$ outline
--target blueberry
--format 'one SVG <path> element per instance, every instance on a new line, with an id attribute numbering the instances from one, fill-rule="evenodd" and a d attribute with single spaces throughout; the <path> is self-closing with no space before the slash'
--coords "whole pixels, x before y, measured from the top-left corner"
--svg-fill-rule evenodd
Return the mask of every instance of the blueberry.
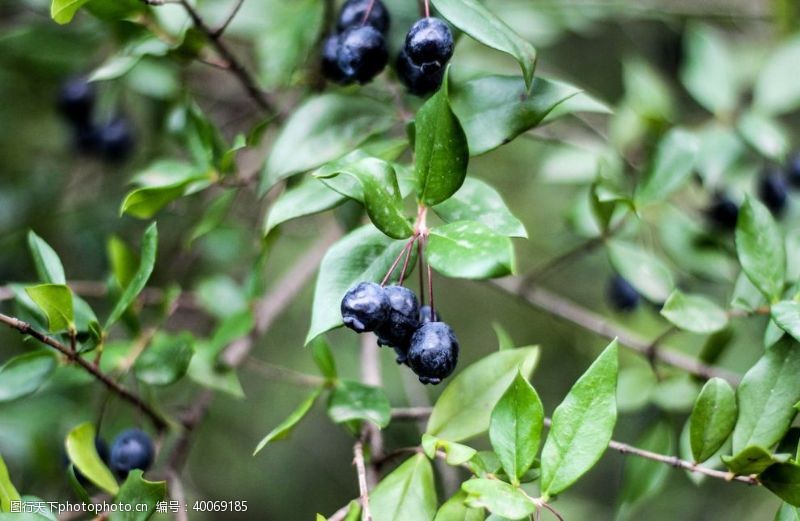
<path id="1" fill-rule="evenodd" d="M 94 85 L 88 82 L 83 78 L 72 78 L 65 83 L 61 88 L 58 99 L 58 107 L 59 111 L 67 121 L 78 126 L 88 126 L 91 120 L 92 112 L 94 106 L 96 95 Z"/>
<path id="2" fill-rule="evenodd" d="M 114 471 L 120 479 L 124 479 L 131 470 L 138 469 L 145 471 L 150 467 L 153 462 L 155 449 L 151 439 L 146 433 L 138 429 L 129 429 L 118 435 L 111 446 L 109 465 L 112 471 Z"/>
<path id="3" fill-rule="evenodd" d="M 432 72 L 432 68 L 441 69 L 453 55 L 454 45 L 453 35 L 448 25 L 441 19 L 434 17 L 422 18 L 414 24 L 407 34 L 404 48 L 412 62 L 422 66 L 425 72 Z"/>
<path id="4" fill-rule="evenodd" d="M 422 383 L 438 384 L 453 372 L 457 364 L 459 349 L 459 345 L 454 333 L 450 326 L 443 322 L 428 322 L 419 327 L 412 337 L 408 355 L 407 363 L 417 375 Z"/>
<path id="5" fill-rule="evenodd" d="M 419 326 L 419 307 L 415 294 L 407 288 L 395 285 L 384 288 L 389 299 L 390 309 L 388 319 L 376 330 L 380 345 L 388 345 L 394 347 L 398 355 L 398 363 L 404 363 L 409 346 L 411 337 Z"/>
<path id="6" fill-rule="evenodd" d="M 98 128 L 90 124 L 83 126 L 77 126 L 72 129 L 72 142 L 75 149 L 82 153 L 94 153 L 98 151 L 100 146 Z"/>
<path id="7" fill-rule="evenodd" d="M 438 90 L 442 84 L 444 73 L 443 68 L 427 73 L 423 72 L 422 67 L 412 62 L 405 50 L 402 50 L 398 56 L 396 63 L 396 68 L 400 81 L 407 87 L 409 92 L 418 96 L 423 96 L 434 92 Z"/>
<path id="8" fill-rule="evenodd" d="M 97 137 L 99 149 L 104 159 L 114 162 L 119 162 L 123 161 L 129 157 L 133 150 L 134 142 L 133 128 L 129 120 L 124 117 L 116 117 L 97 129 Z"/>
<path id="9" fill-rule="evenodd" d="M 361 282 L 349 290 L 342 299 L 341 310 L 344 325 L 359 333 L 376 330 L 380 326 L 388 319 L 390 312 L 390 305 L 389 298 L 384 288 L 377 284 L 369 282 Z"/>
<path id="10" fill-rule="evenodd" d="M 437 322 L 441 321 L 439 312 L 433 312 L 433 317 L 431 306 L 426 305 L 421 307 L 420 308 L 419 319 L 420 323 Z"/>
<path id="11" fill-rule="evenodd" d="M 375 0 L 374 4 L 365 22 L 364 18 L 370 5 L 370 0 L 348 0 L 341 9 L 337 25 L 338 31 L 343 32 L 350 28 L 363 25 L 365 23 L 373 27 L 382 33 L 386 33 L 389 28 L 390 20 L 389 13 L 384 4 L 379 0 Z"/>
<path id="12" fill-rule="evenodd" d="M 619 311 L 628 312 L 633 311 L 639 304 L 640 296 L 634 287 L 625 279 L 619 275 L 615 275 L 609 283 L 608 290 L 608 298 L 613 308 Z"/>
<path id="13" fill-rule="evenodd" d="M 98 455 L 104 463 L 108 464 L 109 460 L 109 449 L 107 444 L 103 438 L 95 437 L 95 448 Z M 92 483 L 74 466 L 74 473 L 77 480 L 85 489 L 87 487 Z"/>
<path id="14" fill-rule="evenodd" d="M 325 78 L 336 83 L 345 84 L 352 82 L 352 80 L 346 77 L 339 66 L 338 61 L 338 57 L 340 46 L 340 39 L 339 35 L 331 35 L 324 41 L 321 62 L 322 72 Z"/>
<path id="15" fill-rule="evenodd" d="M 786 166 L 786 173 L 788 180 L 792 186 L 796 187 L 800 187 L 800 152 L 796 152 L 793 156 L 791 156 Z"/>
<path id="16" fill-rule="evenodd" d="M 736 203 L 732 200 L 724 193 L 718 192 L 714 196 L 709 206 L 706 211 L 706 214 L 711 223 L 719 228 L 730 230 L 735 229 L 737 222 L 739 209 Z"/>
<path id="17" fill-rule="evenodd" d="M 773 214 L 778 215 L 785 209 L 788 198 L 788 186 L 785 178 L 780 170 L 776 168 L 770 168 L 764 173 L 760 179 L 758 188 L 759 196 L 762 201 Z"/>
<path id="18" fill-rule="evenodd" d="M 367 83 L 383 70 L 388 60 L 388 52 L 384 36 L 377 30 L 371 26 L 365 25 L 349 29 L 341 35 L 338 57 L 338 64 L 344 76 L 360 83 Z"/>

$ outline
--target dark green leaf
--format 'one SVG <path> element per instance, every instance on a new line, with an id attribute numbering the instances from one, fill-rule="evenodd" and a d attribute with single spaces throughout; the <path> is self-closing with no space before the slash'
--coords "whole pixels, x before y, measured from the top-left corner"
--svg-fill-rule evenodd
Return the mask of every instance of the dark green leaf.
<path id="1" fill-rule="evenodd" d="M 147 229 L 144 234 L 142 242 L 139 268 L 136 272 L 129 285 L 125 287 L 120 297 L 114 307 L 105 324 L 104 329 L 107 330 L 116 322 L 144 288 L 154 268 L 158 243 L 158 233 L 156 223 L 152 223 Z"/>
<path id="2" fill-rule="evenodd" d="M 167 495 L 167 489 L 166 482 L 153 482 L 143 479 L 141 470 L 135 469 L 130 472 L 114 498 L 114 502 L 132 506 L 131 510 L 123 509 L 111 512 L 109 517 L 110 521 L 146 521 L 155 513 L 157 504 L 165 499 Z M 138 505 L 144 506 L 143 511 L 139 511 Z"/>
<path id="3" fill-rule="evenodd" d="M 20 501 L 20 496 L 16 489 L 11 481 L 7 467 L 1 455 L 0 457 L 0 512 L 9 512 L 11 509 L 11 502 L 16 501 Z"/>
<path id="4" fill-rule="evenodd" d="M 446 222 L 467 221 L 477 221 L 489 228 L 494 232 L 505 236 L 527 238 L 527 233 L 523 224 L 509 210 L 499 193 L 487 183 L 472 177 L 467 177 L 461 188 L 449 199 L 433 207 L 434 212 Z"/>
<path id="5" fill-rule="evenodd" d="M 765 470 L 758 478 L 764 486 L 786 502 L 796 507 L 800 507 L 800 465 L 793 462 L 787 462 L 773 465 Z"/>
<path id="6" fill-rule="evenodd" d="M 266 435 L 259 443 L 253 453 L 255 457 L 266 445 L 273 441 L 277 441 L 287 438 L 291 433 L 297 424 L 303 419 L 313 406 L 322 391 L 321 387 L 310 394 L 285 420 Z"/>
<path id="7" fill-rule="evenodd" d="M 75 329 L 74 320 L 74 310 L 72 292 L 66 285 L 56 284 L 45 284 L 26 288 L 25 290 L 28 295 L 42 311 L 48 320 L 48 329 L 52 332 Z"/>
<path id="8" fill-rule="evenodd" d="M 466 491 L 459 490 L 439 508 L 433 521 L 484 521 L 484 513 L 482 509 L 471 508 L 465 505 L 465 501 L 468 497 Z"/>
<path id="9" fill-rule="evenodd" d="M 97 453 L 95 442 L 96 435 L 95 426 L 87 422 L 74 428 L 68 433 L 65 444 L 68 457 L 81 473 L 90 481 L 102 489 L 113 495 L 117 494 L 119 487 L 113 475 Z"/>
<path id="10" fill-rule="evenodd" d="M 700 334 L 710 334 L 727 327 L 728 319 L 726 312 L 705 296 L 685 294 L 676 289 L 669 297 L 661 310 L 661 314 L 673 324 L 681 329 Z"/>
<path id="11" fill-rule="evenodd" d="M 46 351 L 37 351 L 18 355 L 8 360 L 0 369 L 0 402 L 7 402 L 35 393 L 43 383 L 48 380 L 57 367 L 57 361 L 53 353 Z"/>
<path id="12" fill-rule="evenodd" d="M 508 237 L 497 234 L 483 224 L 472 221 L 461 221 L 431 228 L 426 253 L 428 262 L 438 272 L 450 277 L 474 279 L 485 279 L 505 276 L 514 272 L 515 266 L 513 244 Z"/>
<path id="13" fill-rule="evenodd" d="M 201 219 L 193 228 L 187 241 L 190 245 L 194 241 L 218 228 L 222 223 L 230 210 L 236 198 L 237 190 L 228 190 L 223 192 L 211 203 Z"/>
<path id="14" fill-rule="evenodd" d="M 141 381 L 150 385 L 163 386 L 169 385 L 179 380 L 186 374 L 194 352 L 194 337 L 189 333 L 173 335 L 161 332 L 155 335 L 149 346 L 136 360 L 134 366 L 135 376 Z"/>
<path id="15" fill-rule="evenodd" d="M 674 284 L 671 272 L 662 261 L 652 254 L 633 244 L 619 240 L 608 241 L 608 252 L 611 263 L 618 273 L 633 285 L 639 293 L 654 302 L 664 302 L 669 296 L 674 288 Z"/>
<path id="16" fill-rule="evenodd" d="M 468 496 L 466 501 L 469 506 L 475 508 L 484 508 L 497 515 L 510 519 L 526 519 L 537 510 L 535 503 L 520 489 L 498 480 L 477 478 L 468 480 L 462 484 L 462 490 L 466 492 Z"/>
<path id="17" fill-rule="evenodd" d="M 691 447 L 694 460 L 701 463 L 712 457 L 722 446 L 732 432 L 736 422 L 737 410 L 735 391 L 727 382 L 719 378 L 712 378 L 704 386 L 693 408 L 689 422 Z"/>
<path id="18" fill-rule="evenodd" d="M 721 459 L 729 470 L 733 473 L 739 475 L 744 475 L 759 474 L 769 467 L 778 462 L 785 462 L 789 460 L 791 455 L 787 454 L 781 455 L 774 455 L 769 451 L 759 446 L 747 446 L 733 456 L 722 455 Z"/>
<path id="19" fill-rule="evenodd" d="M 285 191 L 272 205 L 267 215 L 264 227 L 264 236 L 279 225 L 293 219 L 322 212 L 338 206 L 345 201 L 346 197 L 332 189 L 315 177 L 309 176 Z"/>
<path id="20" fill-rule="evenodd" d="M 57 253 L 40 237 L 31 230 L 28 235 L 28 243 L 37 273 L 40 280 L 46 283 L 55 284 L 66 284 L 64 269 Z"/>
<path id="21" fill-rule="evenodd" d="M 785 277 L 786 263 L 785 245 L 782 234 L 770 212 L 763 204 L 753 198 L 747 197 L 740 210 L 736 233 L 736 244 L 738 256 L 743 270 L 752 283 L 761 291 L 763 295 L 773 303 L 778 301 L 782 295 Z"/>
<path id="22" fill-rule="evenodd" d="M 642 184 L 637 187 L 635 201 L 640 205 L 656 201 L 664 201 L 690 178 L 698 150 L 698 143 L 696 137 L 683 129 L 676 128 L 670 131 L 660 142 L 657 148 L 654 159 Z"/>
<path id="23" fill-rule="evenodd" d="M 432 521 L 436 512 L 437 500 L 431 465 L 424 455 L 419 454 L 407 460 L 382 480 L 370 494 L 370 505 L 374 521 L 399 521 L 403 520 L 426 521 Z"/>
<path id="24" fill-rule="evenodd" d="M 628 516 L 635 506 L 658 494 L 663 487 L 670 469 L 663 463 L 642 458 L 633 457 L 626 459 L 623 474 L 623 483 L 621 493 L 621 517 Z M 639 448 L 661 454 L 670 455 L 674 449 L 674 437 L 670 425 L 660 420 L 647 430 L 635 444 Z"/>
<path id="25" fill-rule="evenodd" d="M 336 384 L 331 393 L 328 403 L 328 414 L 335 423 L 345 423 L 357 420 L 369 421 L 381 428 L 387 427 L 391 419 L 391 407 L 388 399 L 382 389 L 365 385 L 355 381 L 341 380 Z"/>

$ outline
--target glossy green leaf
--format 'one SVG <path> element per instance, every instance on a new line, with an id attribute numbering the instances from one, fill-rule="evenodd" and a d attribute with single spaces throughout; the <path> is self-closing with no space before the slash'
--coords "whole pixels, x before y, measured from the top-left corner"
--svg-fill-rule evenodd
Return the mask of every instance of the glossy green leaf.
<path id="1" fill-rule="evenodd" d="M 469 158 L 469 152 L 465 133 L 459 121 L 450 106 L 447 93 L 447 83 L 437 93 L 427 100 L 417 113 L 415 123 L 416 138 L 415 143 L 415 172 L 417 196 L 418 201 L 428 206 L 436 205 L 446 200 L 459 190 L 465 179 Z"/>
<path id="2" fill-rule="evenodd" d="M 155 335 L 147 349 L 135 360 L 134 371 L 137 379 L 149 385 L 164 386 L 174 383 L 183 377 L 187 371 L 194 353 L 194 337 L 189 333 L 173 335 L 161 332 Z"/>
<path id="3" fill-rule="evenodd" d="M 662 308 L 660 313 L 673 324 L 681 329 L 700 334 L 710 334 L 725 328 L 728 322 L 726 311 L 706 297 L 701 295 L 685 294 L 676 289 L 670 296 Z"/>
<path id="4" fill-rule="evenodd" d="M 158 243 L 158 233 L 155 221 L 145 231 L 142 241 L 139 266 L 129 285 L 125 287 L 120 297 L 116 303 L 104 326 L 104 330 L 108 330 L 113 324 L 117 322 L 122 315 L 134 301 L 144 288 L 153 271 L 155 263 Z"/>
<path id="5" fill-rule="evenodd" d="M 11 481 L 6 464 L 1 455 L 0 457 L 0 512 L 9 512 L 11 509 L 11 503 L 15 501 L 20 501 L 21 499 L 18 492 Z"/>
<path id="6" fill-rule="evenodd" d="M 630 514 L 637 505 L 657 495 L 662 489 L 670 471 L 669 467 L 660 462 L 650 460 L 643 458 L 630 457 L 626 459 L 623 474 L 623 482 L 620 495 L 620 513 L 622 518 L 631 518 Z M 642 436 L 636 441 L 635 446 L 639 448 L 660 454 L 668 455 L 674 452 L 674 436 L 670 425 L 663 421 L 659 421 L 646 430 Z"/>
<path id="7" fill-rule="evenodd" d="M 769 116 L 753 111 L 749 111 L 742 114 L 737 123 L 737 129 L 744 140 L 761 154 L 775 161 L 782 162 L 788 153 L 791 146 L 790 134 L 787 128 L 782 125 L 780 121 Z"/>
<path id="8" fill-rule="evenodd" d="M 435 213 L 446 222 L 469 221 L 476 221 L 484 225 L 496 233 L 502 235 L 527 238 L 527 233 L 522 222 L 513 215 L 498 192 L 488 184 L 476 178 L 467 177 L 461 188 L 449 199 L 433 207 Z"/>
<path id="9" fill-rule="evenodd" d="M 59 257 L 57 253 L 40 237 L 31 230 L 28 234 L 28 243 L 29 247 L 39 279 L 45 283 L 54 284 L 66 284 L 65 272 Z"/>
<path id="10" fill-rule="evenodd" d="M 149 219 L 172 201 L 206 187 L 212 179 L 211 172 L 198 171 L 196 167 L 188 163 L 169 160 L 155 162 L 134 178 L 134 183 L 140 186 L 127 194 L 120 207 L 120 215 L 127 214 L 142 219 Z"/>
<path id="11" fill-rule="evenodd" d="M 381 388 L 365 385 L 355 381 L 341 380 L 336 385 L 331 392 L 328 403 L 328 414 L 335 423 L 345 423 L 357 420 L 369 421 L 381 428 L 387 427 L 391 419 L 391 407 L 385 392 Z"/>
<path id="12" fill-rule="evenodd" d="M 800 303 L 793 301 L 782 301 L 772 305 L 770 310 L 772 319 L 782 330 L 792 335 L 795 339 L 800 340 Z"/>
<path id="13" fill-rule="evenodd" d="M 742 269 L 749 279 L 770 302 L 777 302 L 782 295 L 783 291 L 786 267 L 786 257 L 783 236 L 775 220 L 769 211 L 762 203 L 751 197 L 747 197 L 740 210 L 736 231 L 736 247 L 738 256 Z"/>
<path id="14" fill-rule="evenodd" d="M 746 447 L 732 456 L 728 455 L 722 455 L 721 459 L 727 468 L 733 473 L 739 475 L 746 475 L 759 474 L 774 464 L 788 461 L 791 455 L 787 454 L 779 455 L 773 454 L 768 450 L 759 446 L 754 445 Z"/>
<path id="15" fill-rule="evenodd" d="M 484 508 L 497 515 L 510 519 L 526 519 L 537 510 L 535 503 L 519 489 L 499 480 L 474 478 L 464 482 L 461 487 L 467 494 L 467 505 L 474 508 Z"/>
<path id="16" fill-rule="evenodd" d="M 57 360 L 53 353 L 46 351 L 35 351 L 18 355 L 6 361 L 0 368 L 0 402 L 5 402 L 17 399 L 34 393 L 46 382 L 57 368 Z"/>
<path id="17" fill-rule="evenodd" d="M 25 288 L 26 293 L 37 305 L 47 318 L 49 331 L 54 332 L 70 329 L 75 329 L 74 320 L 74 313 L 73 298 L 71 290 L 66 285 L 56 284 L 44 284 Z"/>
<path id="18" fill-rule="evenodd" d="M 393 110 L 391 106 L 382 102 L 361 96 L 351 96 L 335 93 L 327 93 L 309 99 L 295 111 L 286 123 L 275 141 L 263 173 L 260 189 L 262 194 L 280 180 L 300 172 L 308 171 L 349 152 L 372 136 L 388 129 L 393 123 Z"/>
<path id="19" fill-rule="evenodd" d="M 347 198 L 325 185 L 321 180 L 314 177 L 308 176 L 282 193 L 272 205 L 268 213 L 264 226 L 264 236 L 279 225 L 297 218 L 316 214 L 335 207 L 343 203 Z"/>
<path id="20" fill-rule="evenodd" d="M 442 451 L 445 455 L 445 462 L 449 465 L 457 466 L 465 464 L 471 460 L 478 452 L 474 449 L 465 445 L 437 438 L 428 434 L 423 434 L 422 439 L 422 447 L 424 452 L 431 460 L 435 460 L 437 456 L 437 451 Z"/>
<path id="21" fill-rule="evenodd" d="M 685 37 L 686 54 L 687 58 L 681 72 L 681 81 L 695 100 L 711 112 L 721 115 L 730 114 L 737 106 L 739 94 L 738 68 L 735 55 L 718 30 L 702 25 L 690 25 Z"/>
<path id="22" fill-rule="evenodd" d="M 436 489 L 433 478 L 433 472 L 429 461 L 424 455 L 419 454 L 407 460 L 383 479 L 370 494 L 370 505 L 373 521 L 433 521 L 437 505 Z"/>
<path id="23" fill-rule="evenodd" d="M 770 114 L 781 114 L 793 111 L 800 108 L 800 87 L 794 75 L 796 64 L 800 62 L 800 36 L 796 36 L 784 43 L 769 56 L 758 76 L 754 91 L 754 104 L 756 108 Z"/>
<path id="24" fill-rule="evenodd" d="M 270 443 L 287 438 L 291 433 L 295 427 L 307 414 L 311 409 L 322 391 L 322 387 L 314 391 L 282 422 L 265 436 L 258 444 L 253 453 L 254 457 Z"/>
<path id="25" fill-rule="evenodd" d="M 311 351 L 312 356 L 315 363 L 324 377 L 333 379 L 337 377 L 337 368 L 330 344 L 324 336 L 319 336 L 310 342 L 308 346 Z"/>
<path id="26" fill-rule="evenodd" d="M 464 128 L 469 146 L 470 155 L 475 156 L 485 153 L 511 141 L 519 135 L 539 125 L 550 112 L 560 104 L 578 94 L 580 90 L 568 84 L 535 77 L 530 93 L 523 78 L 518 76 L 489 75 L 480 77 L 461 83 L 452 82 L 450 88 L 450 96 L 452 108 Z"/>
<path id="27" fill-rule="evenodd" d="M 738 419 L 733 434 L 733 453 L 736 454 L 746 447 L 753 445 L 769 447 L 778 442 L 788 429 L 796 413 L 793 407 L 800 399 L 800 380 L 796 377 L 800 370 L 800 351 L 794 341 L 783 340 L 767 350 L 761 358 L 744 376 L 737 389 L 737 399 L 739 411 Z"/>
<path id="28" fill-rule="evenodd" d="M 642 249 L 638 246 L 621 240 L 612 240 L 608 243 L 608 254 L 612 265 L 619 274 L 634 286 L 636 290 L 648 299 L 654 302 L 664 302 L 673 291 L 674 284 L 671 272 L 663 262 L 653 254 Z"/>
<path id="29" fill-rule="evenodd" d="M 68 24 L 72 20 L 74 16 L 81 7 L 86 4 L 89 0 L 52 0 L 50 13 L 53 20 L 59 24 Z"/>
<path id="30" fill-rule="evenodd" d="M 712 378 L 704 386 L 694 406 L 689 420 L 690 438 L 692 453 L 695 461 L 701 463 L 709 459 L 720 449 L 732 432 L 736 423 L 737 409 L 735 391 L 726 381 L 719 378 Z"/>
<path id="31" fill-rule="evenodd" d="M 787 503 L 796 507 L 800 507 L 800 465 L 793 462 L 787 462 L 773 465 L 766 469 L 759 477 L 760 482 L 768 489 Z"/>
<path id="32" fill-rule="evenodd" d="M 508 237 L 497 234 L 484 225 L 473 221 L 458 221 L 430 229 L 429 241 L 426 248 L 427 260 L 436 271 L 450 277 L 473 279 L 483 279 L 500 277 L 513 273 L 515 268 L 513 244 Z"/>
<path id="33" fill-rule="evenodd" d="M 74 428 L 68 433 L 65 444 L 67 454 L 70 460 L 86 478 L 100 488 L 113 495 L 117 494 L 119 487 L 113 475 L 97 453 L 95 441 L 96 435 L 95 426 L 87 422 Z"/>
<path id="34" fill-rule="evenodd" d="M 491 414 L 489 432 L 492 447 L 499 458 L 506 473 L 515 485 L 519 484 L 519 479 L 526 473 L 533 463 L 538 452 L 541 439 L 544 417 L 543 405 L 537 393 L 528 381 L 518 373 L 514 380 L 499 401 Z"/>
<path id="35" fill-rule="evenodd" d="M 132 280 L 138 266 L 138 260 L 132 249 L 124 242 L 116 236 L 111 236 L 107 243 L 107 248 L 108 256 L 114 278 L 120 288 L 126 287 Z"/>
<path id="36" fill-rule="evenodd" d="M 552 496 L 563 491 L 594 466 L 608 446 L 616 421 L 616 389 L 618 370 L 618 346 L 616 339 L 607 347 L 574 385 L 552 415 L 552 424 L 541 455 L 541 488 L 544 496 Z"/>
<path id="37" fill-rule="evenodd" d="M 483 509 L 475 508 L 471 508 L 466 505 L 465 501 L 468 497 L 466 491 L 459 490 L 439 508 L 433 521 L 484 521 L 484 514 Z"/>
<path id="38" fill-rule="evenodd" d="M 432 2 L 438 12 L 449 22 L 476 40 L 485 45 L 510 55 L 519 63 L 527 86 L 531 85 L 536 64 L 536 51 L 533 46 L 518 34 L 480 2 L 476 0 L 433 0 Z"/>
<path id="39" fill-rule="evenodd" d="M 664 201 L 687 182 L 692 174 L 697 153 L 699 148 L 697 138 L 686 130 L 677 128 L 670 131 L 659 143 L 652 163 L 643 182 L 637 187 L 635 198 L 637 204 L 645 204 L 655 201 Z"/>
<path id="40" fill-rule="evenodd" d="M 167 486 L 165 481 L 153 482 L 143 479 L 141 470 L 135 469 L 130 472 L 114 498 L 114 502 L 132 506 L 131 512 L 126 509 L 120 509 L 110 513 L 109 521 L 147 521 L 156 511 L 157 504 L 167 498 Z M 140 504 L 145 508 L 136 508 Z"/>
<path id="41" fill-rule="evenodd" d="M 315 289 L 310 328 L 306 338 L 306 344 L 322 333 L 342 325 L 340 306 L 342 297 L 355 284 L 362 281 L 372 281 L 379 282 L 384 276 L 405 245 L 403 241 L 394 241 L 387 237 L 371 225 L 367 225 L 355 230 L 340 240 L 329 249 L 321 263 Z"/>
<path id="42" fill-rule="evenodd" d="M 461 441 L 485 432 L 489 427 L 492 410 L 505 392 L 518 373 L 529 379 L 539 359 L 539 350 L 536 346 L 495 352 L 470 365 L 453 378 L 435 403 L 426 431 L 430 435 L 451 441 Z"/>

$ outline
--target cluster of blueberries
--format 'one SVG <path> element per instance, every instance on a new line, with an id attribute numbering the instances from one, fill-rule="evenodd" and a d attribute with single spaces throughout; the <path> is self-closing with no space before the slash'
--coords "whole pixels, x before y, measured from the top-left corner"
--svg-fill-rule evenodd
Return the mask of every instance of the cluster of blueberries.
<path id="1" fill-rule="evenodd" d="M 389 12 L 380 0 L 348 0 L 341 9 L 337 24 L 337 32 L 325 40 L 322 52 L 322 71 L 326 78 L 340 84 L 367 83 L 380 73 L 388 63 L 389 55 L 386 38 L 390 23 Z M 407 33 L 405 44 L 397 59 L 396 68 L 399 77 L 411 93 L 420 96 L 435 92 L 442 84 L 445 67 L 453 54 L 454 40 L 449 26 L 441 19 L 434 17 L 427 17 L 417 21 Z"/>
<path id="2" fill-rule="evenodd" d="M 344 324 L 358 333 L 375 332 L 380 346 L 391 346 L 397 354 L 397 362 L 408 365 L 424 384 L 437 384 L 452 373 L 457 365 L 459 345 L 452 328 L 440 320 L 439 315 L 429 306 L 419 306 L 416 295 L 406 287 L 395 285 L 386 287 L 370 282 L 359 282 L 346 293 L 341 302 L 341 312 Z"/>
<path id="3" fill-rule="evenodd" d="M 152 440 L 146 433 L 138 429 L 130 429 L 122 432 L 115 439 L 111 447 L 110 451 L 104 439 L 99 436 L 95 438 L 95 448 L 102 461 L 107 464 L 112 471 L 119 479 L 124 480 L 132 470 L 137 469 L 144 471 L 148 470 L 153 463 L 155 450 Z M 76 478 L 86 487 L 90 482 L 75 468 Z"/>
<path id="4" fill-rule="evenodd" d="M 72 130 L 74 145 L 80 151 L 85 153 L 98 154 L 107 161 L 118 162 L 124 161 L 133 151 L 134 141 L 132 125 L 125 116 L 117 116 L 99 125 L 95 123 L 93 116 L 96 98 L 96 94 L 93 84 L 82 78 L 72 78 L 63 85 L 60 91 L 58 99 L 58 109 L 65 120 L 69 123 Z"/>

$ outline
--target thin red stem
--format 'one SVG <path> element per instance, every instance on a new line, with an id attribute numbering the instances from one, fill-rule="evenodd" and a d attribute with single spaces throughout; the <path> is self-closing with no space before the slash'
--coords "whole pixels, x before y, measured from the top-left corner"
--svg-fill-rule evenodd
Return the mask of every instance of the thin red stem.
<path id="1" fill-rule="evenodd" d="M 367 21 L 375 5 L 376 1 L 377 0 L 371 0 L 362 20 L 362 25 L 366 24 Z"/>
<path id="2" fill-rule="evenodd" d="M 380 286 L 385 286 L 394 271 L 402 258 L 406 250 L 410 249 L 417 237 L 412 237 L 412 239 L 406 244 L 389 269 L 382 281 Z"/>
<path id="3" fill-rule="evenodd" d="M 430 9 L 429 0 L 425 0 L 424 4 L 425 8 L 425 17 L 428 18 L 430 17 Z"/>
<path id="4" fill-rule="evenodd" d="M 401 270 L 399 281 L 399 285 L 402 286 L 404 281 L 410 259 L 411 254 L 413 250 L 413 243 L 417 240 L 418 236 L 414 235 L 411 240 L 410 247 L 407 248 L 406 254 L 403 266 Z"/>
<path id="5" fill-rule="evenodd" d="M 431 313 L 431 317 L 435 317 L 435 312 L 434 297 L 432 277 L 432 270 L 430 265 L 428 262 L 427 267 L 428 289 L 428 294 L 430 303 Z"/>
<path id="6" fill-rule="evenodd" d="M 422 239 L 420 239 L 417 245 L 419 268 L 419 279 L 420 293 L 421 305 L 424 306 L 426 301 L 425 290 L 425 272 L 424 267 Z"/>

